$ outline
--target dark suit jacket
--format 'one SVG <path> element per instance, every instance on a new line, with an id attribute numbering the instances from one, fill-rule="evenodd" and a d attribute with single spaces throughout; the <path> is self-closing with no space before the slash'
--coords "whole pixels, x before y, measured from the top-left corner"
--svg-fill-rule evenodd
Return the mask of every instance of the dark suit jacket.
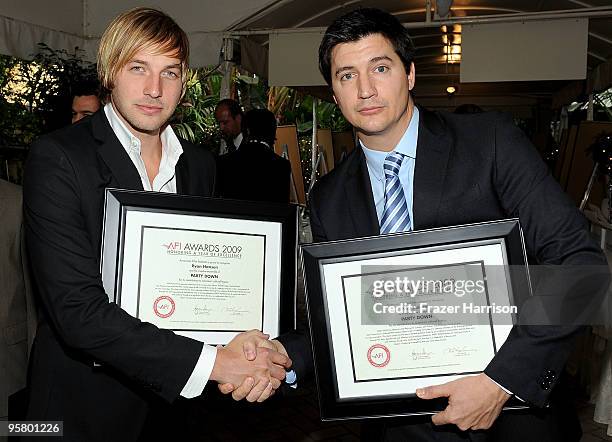
<path id="1" fill-rule="evenodd" d="M 147 410 L 147 396 L 154 395 L 171 402 L 180 394 L 200 355 L 202 343 L 182 337 L 131 317 L 114 303 L 109 303 L 101 281 L 100 268 L 100 250 L 104 192 L 107 187 L 142 190 L 140 176 L 101 110 L 90 118 L 41 138 L 32 146 L 26 166 L 24 194 L 26 237 L 36 287 L 42 301 L 45 314 L 34 345 L 31 369 L 31 392 L 28 420 L 63 420 L 65 440 L 136 440 Z M 215 168 L 214 159 L 205 151 L 181 140 L 184 151 L 176 167 L 177 193 L 207 196 L 213 195 Z M 93 361 L 101 363 L 101 368 L 94 368 Z"/>
<path id="2" fill-rule="evenodd" d="M 217 196 L 227 198 L 260 201 L 269 201 L 283 203 L 289 203 L 290 180 L 291 168 L 288 160 L 279 156 L 266 146 L 257 142 L 243 141 L 237 151 L 218 157 L 218 165 Z"/>
<path id="3" fill-rule="evenodd" d="M 22 231 L 22 191 L 20 187 L 0 179 L 0 218 L 2 225 L 0 232 L 0 298 L 0 418 L 8 416 L 8 397 L 26 386 L 27 360 L 36 329 L 36 311 L 28 275 L 28 269 Z"/>
<path id="4" fill-rule="evenodd" d="M 434 113 L 421 108 L 413 191 L 414 230 L 517 217 L 524 230 L 527 253 L 539 263 L 554 264 L 605 264 L 605 259 L 595 243 L 590 238 L 585 220 L 553 179 L 536 151 L 520 130 L 509 120 L 496 113 L 469 115 Z M 572 344 L 570 337 L 576 333 L 576 327 L 546 328 L 515 327 L 505 343 L 486 369 L 485 373 L 521 398 L 538 407 L 544 406 L 559 378 Z M 379 228 L 363 149 L 357 148 L 342 163 L 317 183 L 310 195 L 310 215 L 314 241 L 324 241 L 378 235 Z"/>

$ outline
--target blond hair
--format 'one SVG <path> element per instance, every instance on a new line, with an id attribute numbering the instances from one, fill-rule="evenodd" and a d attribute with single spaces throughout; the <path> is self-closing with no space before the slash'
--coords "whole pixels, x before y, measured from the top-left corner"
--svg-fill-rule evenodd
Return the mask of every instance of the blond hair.
<path id="1" fill-rule="evenodd" d="M 156 9 L 139 7 L 132 9 L 116 17 L 107 28 L 101 38 L 97 58 L 97 67 L 100 83 L 105 92 L 112 91 L 116 75 L 134 56 L 139 50 L 155 48 L 156 53 L 162 54 L 169 53 L 175 54 L 181 63 L 181 73 L 184 89 L 188 65 L 189 49 L 189 44 L 187 35 L 171 17 Z"/>

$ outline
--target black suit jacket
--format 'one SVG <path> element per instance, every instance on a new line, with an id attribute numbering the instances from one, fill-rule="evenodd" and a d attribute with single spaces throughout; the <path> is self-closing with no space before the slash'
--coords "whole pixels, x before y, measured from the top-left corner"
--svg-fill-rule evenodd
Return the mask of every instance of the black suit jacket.
<path id="1" fill-rule="evenodd" d="M 64 420 L 66 440 L 136 440 L 147 410 L 146 396 L 155 395 L 172 402 L 180 393 L 200 356 L 202 344 L 133 318 L 114 303 L 109 303 L 103 288 L 100 273 L 100 250 L 104 192 L 107 187 L 143 190 L 139 174 L 111 128 L 102 109 L 90 118 L 41 138 L 32 146 L 26 166 L 24 196 L 27 247 L 31 256 L 32 272 L 45 314 L 34 345 L 31 369 L 31 396 L 27 419 L 40 420 Z M 177 193 L 207 196 L 213 195 L 215 168 L 214 159 L 205 151 L 182 140 L 183 152 L 176 167 Z M 101 362 L 102 368 L 94 368 L 93 361 Z"/>
<path id="2" fill-rule="evenodd" d="M 413 191 L 414 230 L 515 217 L 519 218 L 524 231 L 528 254 L 538 263 L 555 264 L 606 264 L 604 256 L 589 236 L 586 221 L 553 179 L 536 151 L 521 131 L 510 120 L 497 113 L 466 115 L 434 113 L 420 108 L 420 117 Z M 578 330 L 573 327 L 548 327 L 543 331 L 541 327 L 514 327 L 507 341 L 484 372 L 523 399 L 537 406 L 544 406 L 559 378 L 571 347 L 571 337 Z M 379 229 L 365 157 L 362 150 L 358 148 L 342 163 L 318 182 L 310 194 L 310 215 L 314 241 L 324 241 L 378 235 Z"/>
<path id="3" fill-rule="evenodd" d="M 283 203 L 289 203 L 290 180 L 291 168 L 288 160 L 279 156 L 266 146 L 257 142 L 243 141 L 238 150 L 219 157 L 218 162 L 218 169 L 217 196 L 227 198 L 260 201 L 269 201 Z"/>

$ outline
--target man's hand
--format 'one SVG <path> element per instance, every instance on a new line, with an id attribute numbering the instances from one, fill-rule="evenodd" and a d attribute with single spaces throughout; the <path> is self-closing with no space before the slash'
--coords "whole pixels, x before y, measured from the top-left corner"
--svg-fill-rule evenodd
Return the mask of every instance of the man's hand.
<path id="1" fill-rule="evenodd" d="M 256 401 L 260 402 L 268 398 L 280 384 L 285 376 L 285 368 L 291 367 L 291 362 L 288 357 L 272 349 L 263 347 L 267 341 L 267 335 L 255 330 L 238 334 L 227 346 L 218 349 L 214 367 L 210 379 L 215 380 L 221 384 L 240 385 L 250 386 L 248 394 L 244 396 L 251 402 Z M 251 355 L 247 353 L 245 343 L 254 343 L 262 348 L 256 352 L 255 358 L 248 360 Z"/>
<path id="2" fill-rule="evenodd" d="M 264 396 L 258 392 L 262 390 L 260 385 L 255 383 L 252 378 L 246 378 L 243 383 L 237 387 L 230 383 L 223 384 L 219 384 L 219 390 L 224 394 L 232 393 L 232 398 L 237 401 L 244 399 L 251 402 L 256 401 L 260 402 L 264 400 L 260 397 Z M 285 366 L 285 368 L 290 368 L 291 362 L 284 347 L 279 341 L 275 340 L 270 341 L 266 340 L 259 340 L 256 346 L 258 348 L 266 348 L 277 352 L 285 356 L 289 359 L 289 365 Z M 250 347 L 252 341 L 245 341 L 244 351 L 246 355 L 255 349 L 254 347 Z M 278 387 L 277 385 L 270 394 L 271 396 Z"/>
<path id="3" fill-rule="evenodd" d="M 505 403 L 510 396 L 487 376 L 483 373 L 478 375 L 465 377 L 445 384 L 431 386 L 417 390 L 417 396 L 422 399 L 432 399 L 442 397 L 448 397 L 448 405 L 446 409 L 432 416 L 432 422 L 436 425 L 455 424 L 461 431 L 472 430 L 482 430 L 489 429 L 499 415 Z"/>

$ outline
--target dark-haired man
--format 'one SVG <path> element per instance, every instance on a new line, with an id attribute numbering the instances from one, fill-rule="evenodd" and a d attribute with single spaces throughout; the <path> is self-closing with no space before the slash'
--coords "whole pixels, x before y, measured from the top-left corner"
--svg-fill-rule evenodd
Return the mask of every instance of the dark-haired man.
<path id="1" fill-rule="evenodd" d="M 226 145 L 224 150 L 219 154 L 231 153 L 238 149 L 243 140 L 242 127 L 242 120 L 244 115 L 239 103 L 232 99 L 222 99 L 217 105 L 215 109 L 215 117 L 218 123 Z"/>
<path id="2" fill-rule="evenodd" d="M 319 49 L 319 68 L 345 118 L 355 127 L 360 145 L 337 167 L 319 181 L 310 194 L 310 216 L 314 241 L 327 241 L 517 217 L 523 226 L 528 254 L 538 263 L 554 264 L 605 265 L 605 258 L 590 238 L 584 219 L 552 178 L 530 142 L 509 120 L 493 113 L 462 115 L 431 112 L 415 106 L 411 94 L 415 81 L 414 51 L 407 30 L 391 14 L 375 9 L 360 9 L 340 17 L 327 29 Z M 577 328 L 514 327 L 507 340 L 482 374 L 418 390 L 417 395 L 423 399 L 448 397 L 448 408 L 432 417 L 432 423 L 416 424 L 414 419 L 404 422 L 410 425 L 388 426 L 384 432 L 386 440 L 435 441 L 471 440 L 518 441 L 578 441 L 580 433 L 578 421 L 558 400 L 555 391 Z M 537 408 L 529 411 L 499 413 L 512 393 Z M 285 347 L 291 357 L 308 351 L 287 342 Z M 233 393 L 238 399 L 242 392 L 241 387 Z M 296 366 L 298 384 L 302 374 Z"/>
<path id="3" fill-rule="evenodd" d="M 274 151 L 274 146 L 276 131 L 276 120 L 274 114 L 266 109 L 253 109 L 246 113 L 243 120 L 243 127 L 245 134 L 245 138 L 238 150 L 219 157 L 218 162 L 218 169 L 217 192 L 219 197 L 257 201 L 267 201 L 283 203 L 289 203 L 291 166 L 288 160 L 277 155 Z"/>
<path id="4" fill-rule="evenodd" d="M 71 121 L 73 124 L 85 117 L 92 115 L 99 110 L 101 103 L 99 86 L 97 82 L 90 81 L 92 82 L 83 82 L 79 83 L 73 88 L 72 111 L 72 119 Z"/>

